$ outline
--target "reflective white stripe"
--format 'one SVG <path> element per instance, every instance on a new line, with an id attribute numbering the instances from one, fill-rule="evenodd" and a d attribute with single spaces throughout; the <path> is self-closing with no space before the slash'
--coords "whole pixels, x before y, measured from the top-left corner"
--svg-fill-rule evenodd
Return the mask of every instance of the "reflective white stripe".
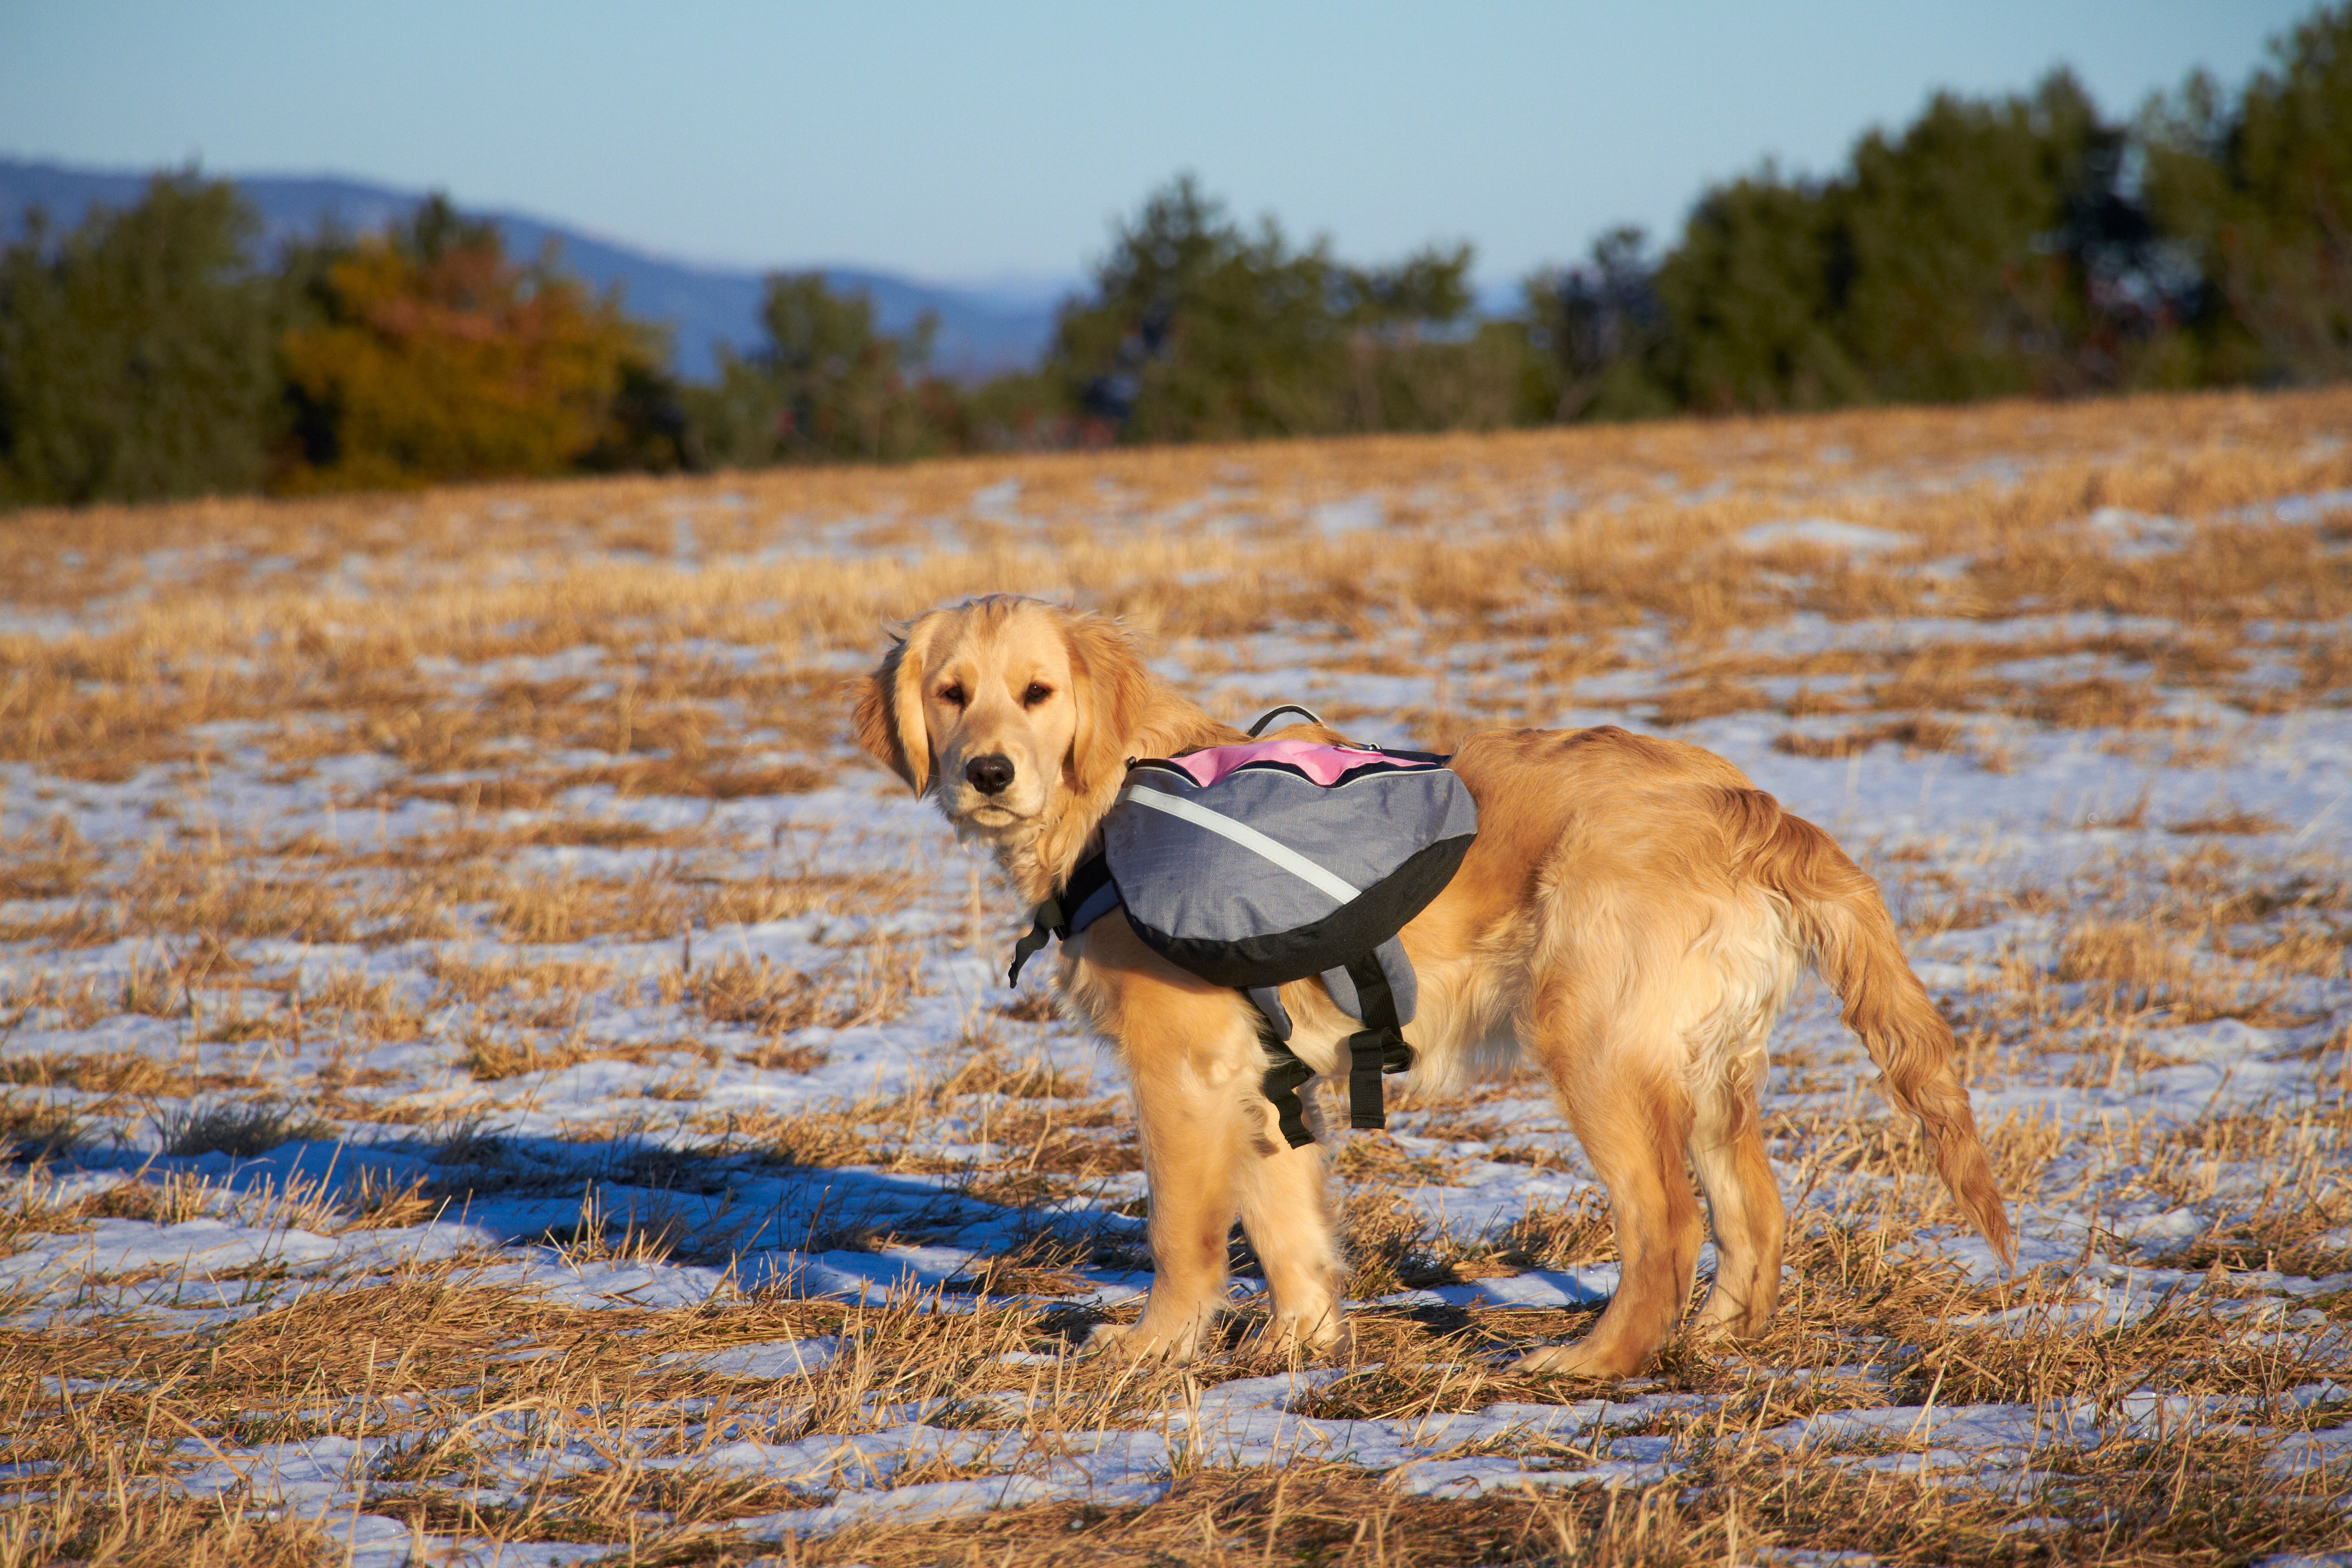
<path id="1" fill-rule="evenodd" d="M 1360 889 L 1290 847 L 1237 820 L 1195 803 L 1136 783 L 1128 788 L 1123 797 L 1137 804 L 1192 823 L 1241 846 L 1302 879 L 1343 905 L 1360 895 Z"/>

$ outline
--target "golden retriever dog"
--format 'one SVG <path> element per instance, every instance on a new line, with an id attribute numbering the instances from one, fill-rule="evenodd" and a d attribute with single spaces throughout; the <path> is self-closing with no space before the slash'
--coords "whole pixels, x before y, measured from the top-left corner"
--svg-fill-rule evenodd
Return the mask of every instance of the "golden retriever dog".
<path id="1" fill-rule="evenodd" d="M 1574 731 L 1498 730 L 1471 735 L 1452 760 L 1479 807 L 1478 837 L 1451 885 L 1402 932 L 1420 985 L 1410 1083 L 1425 1092 L 1505 1068 L 1523 1050 L 1539 1062 L 1609 1198 L 1622 1263 L 1619 1288 L 1584 1339 L 1530 1355 L 1528 1367 L 1612 1379 L 1636 1373 L 1676 1329 L 1693 1289 L 1703 1230 L 1686 1160 L 1707 1203 L 1718 1264 L 1696 1328 L 1742 1338 L 1761 1334 L 1777 1308 L 1785 1221 L 1757 1109 L 1768 1033 L 1800 964 L 1809 957 L 1839 996 L 1895 1104 L 1923 1123 L 1937 1171 L 1967 1215 L 2004 1260 L 2013 1258 L 2007 1216 L 1954 1063 L 1950 1031 L 1906 963 L 1875 884 L 1817 826 L 1789 814 L 1727 762 L 1698 748 L 1607 727 Z M 1237 1215 L 1262 1261 L 1272 1298 L 1270 1334 L 1319 1350 L 1339 1340 L 1342 1269 L 1326 1196 L 1323 1145 L 1287 1147 L 1260 1084 L 1269 1063 L 1247 998 L 1190 974 L 1147 948 L 1116 910 L 1062 946 L 1063 999 L 1114 1047 L 1133 1082 L 1156 1274 L 1138 1323 L 1098 1327 L 1090 1342 L 1140 1355 L 1190 1358 L 1227 1299 L 1227 1238 Z M 859 742 L 942 811 L 961 837 L 988 845 L 1024 901 L 1042 902 L 1096 849 L 1129 762 L 1244 740 L 1154 676 L 1114 622 L 1025 598 L 999 595 L 930 612 L 912 623 L 864 685 L 854 715 Z M 1310 979 L 1282 988 L 1299 1058 L 1345 1081 L 1344 1039 L 1357 1027 Z M 1300 724 L 1279 733 L 1336 742 L 1329 731 Z"/>

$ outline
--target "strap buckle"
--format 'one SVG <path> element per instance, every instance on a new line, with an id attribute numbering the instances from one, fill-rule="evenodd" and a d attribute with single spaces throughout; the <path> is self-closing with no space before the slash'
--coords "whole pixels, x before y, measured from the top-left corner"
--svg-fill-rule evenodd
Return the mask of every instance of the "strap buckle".
<path id="1" fill-rule="evenodd" d="M 1350 1125 L 1351 1130 L 1384 1130 L 1386 1126 L 1383 1077 L 1409 1070 L 1413 1060 L 1410 1046 L 1393 1029 L 1377 1028 L 1360 1031 L 1349 1038 Z"/>
<path id="2" fill-rule="evenodd" d="M 1051 940 L 1070 941 L 1075 921 L 1080 930 L 1116 905 L 1116 887 L 1105 856 L 1098 854 L 1076 866 L 1066 882 L 1034 908 L 1031 931 L 1016 942 L 1008 971 L 1007 986 L 1017 987 L 1024 963 Z"/>

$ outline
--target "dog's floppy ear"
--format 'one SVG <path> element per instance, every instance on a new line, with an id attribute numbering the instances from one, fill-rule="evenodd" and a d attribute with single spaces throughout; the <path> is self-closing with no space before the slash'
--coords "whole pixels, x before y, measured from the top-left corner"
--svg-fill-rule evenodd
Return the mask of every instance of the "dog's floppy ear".
<path id="1" fill-rule="evenodd" d="M 931 753 L 924 711 L 922 685 L 928 649 L 943 613 L 934 611 L 914 621 L 866 679 L 855 707 L 854 726 L 858 744 L 908 783 L 917 795 L 922 795 L 930 780 Z"/>
<path id="2" fill-rule="evenodd" d="M 1071 664 L 1076 720 L 1068 766 L 1071 789 L 1081 797 L 1124 774 L 1129 742 L 1142 726 L 1152 691 L 1151 677 L 1122 629 L 1105 617 L 1068 612 L 1061 621 Z"/>

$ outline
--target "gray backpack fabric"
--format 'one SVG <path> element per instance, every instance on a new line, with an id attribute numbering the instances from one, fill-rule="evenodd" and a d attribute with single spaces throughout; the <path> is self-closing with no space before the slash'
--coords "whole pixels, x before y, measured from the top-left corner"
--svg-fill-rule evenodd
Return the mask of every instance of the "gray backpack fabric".
<path id="1" fill-rule="evenodd" d="M 1060 904 L 1050 900 L 1017 956 L 1013 973 L 1048 931 L 1066 938 L 1118 904 L 1140 939 L 1183 970 L 1247 993 L 1265 1020 L 1261 1034 L 1276 1062 L 1265 1084 L 1294 1146 L 1309 1141 L 1296 1091 L 1313 1074 L 1285 1046 L 1292 1028 L 1276 991 L 1285 983 L 1319 976 L 1337 1005 L 1366 1026 L 1349 1040 L 1352 1126 L 1384 1126 L 1380 1078 L 1411 1065 L 1400 1028 L 1413 1016 L 1418 985 L 1397 933 L 1445 889 L 1475 839 L 1477 810 L 1465 784 L 1437 755 L 1277 739 L 1133 763 L 1118 802 L 1103 822 L 1105 855 L 1076 874 Z"/>

